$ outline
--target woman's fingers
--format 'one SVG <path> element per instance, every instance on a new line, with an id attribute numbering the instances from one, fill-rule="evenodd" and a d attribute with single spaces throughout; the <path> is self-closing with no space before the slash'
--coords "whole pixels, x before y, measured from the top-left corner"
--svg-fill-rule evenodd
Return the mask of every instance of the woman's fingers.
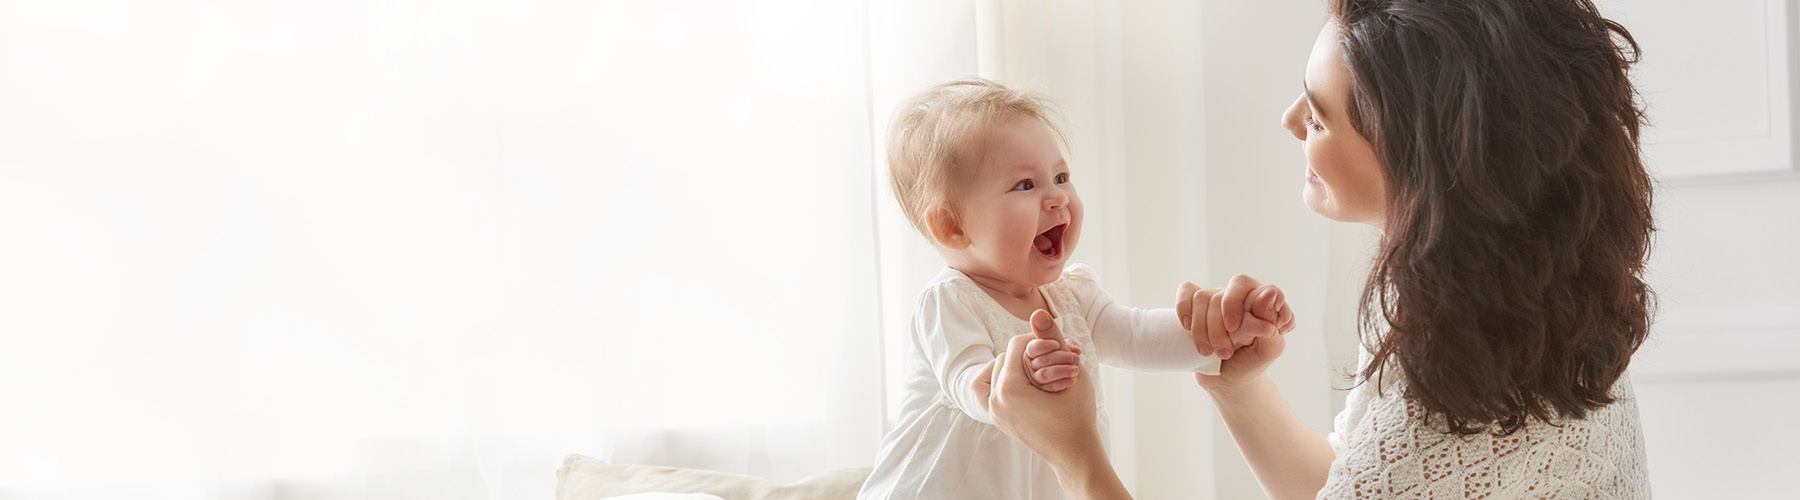
<path id="1" fill-rule="evenodd" d="M 992 392 L 995 373 L 1001 364 L 1000 358 L 996 358 L 988 363 L 986 368 L 981 371 L 974 380 L 971 381 L 972 388 L 982 400 L 992 402 Z"/>
<path id="2" fill-rule="evenodd" d="M 1224 315 L 1226 311 L 1223 306 L 1223 302 L 1226 297 L 1224 293 L 1212 294 L 1208 302 L 1208 309 L 1205 320 L 1208 341 L 1212 344 L 1215 355 L 1222 359 L 1230 359 L 1234 350 L 1224 323 Z"/>
<path id="3" fill-rule="evenodd" d="M 1285 334 L 1294 330 L 1296 326 L 1296 318 L 1291 311 L 1291 308 L 1283 307 L 1281 314 L 1281 333 Z"/>
<path id="4" fill-rule="evenodd" d="M 1282 294 L 1282 289 L 1272 284 L 1264 284 L 1251 293 L 1249 303 L 1249 316 L 1238 323 L 1238 327 L 1231 332 L 1231 340 L 1240 340 L 1240 336 L 1271 336 L 1282 335 L 1282 312 L 1287 301 Z M 1237 344 L 1244 345 L 1244 341 Z"/>
<path id="5" fill-rule="evenodd" d="M 1295 327 L 1295 315 L 1285 300 L 1285 292 L 1273 284 L 1260 287 L 1256 293 L 1257 298 L 1255 308 L 1252 313 L 1257 316 L 1275 324 L 1279 333 L 1291 332 Z"/>
<path id="6" fill-rule="evenodd" d="M 1074 377 L 1066 388 L 1057 392 L 1041 390 L 1027 380 L 1031 374 L 1024 370 L 1024 348 L 1034 335 L 1019 335 L 1011 339 L 992 376 L 992 388 L 988 400 L 994 423 L 999 429 L 1051 463 L 1067 463 L 1075 453 L 1086 453 L 1099 448 L 1095 397 L 1095 390 L 1088 377 Z"/>
<path id="7" fill-rule="evenodd" d="M 1246 275 L 1239 274 L 1233 276 L 1222 293 L 1224 297 L 1222 305 L 1224 314 L 1224 325 L 1227 331 L 1234 331 L 1241 326 L 1242 316 L 1248 310 L 1245 306 L 1247 300 L 1255 289 L 1261 286 L 1260 282 Z"/>
<path id="8" fill-rule="evenodd" d="M 995 361 L 993 371 L 990 377 L 992 389 L 989 394 L 990 412 L 994 411 L 993 407 L 996 403 L 1005 404 L 1007 400 L 1034 399 L 1030 394 L 1041 390 L 1032 380 L 1035 371 L 1030 368 L 1024 354 L 1024 348 L 1029 341 L 1039 337 L 1040 331 L 1030 335 L 1019 335 L 1010 339 L 1006 350 Z"/>
<path id="9" fill-rule="evenodd" d="M 1281 290 L 1273 284 L 1263 284 L 1251 292 L 1250 313 L 1254 316 L 1273 323 L 1278 322 L 1279 308 L 1282 304 L 1283 298 Z"/>

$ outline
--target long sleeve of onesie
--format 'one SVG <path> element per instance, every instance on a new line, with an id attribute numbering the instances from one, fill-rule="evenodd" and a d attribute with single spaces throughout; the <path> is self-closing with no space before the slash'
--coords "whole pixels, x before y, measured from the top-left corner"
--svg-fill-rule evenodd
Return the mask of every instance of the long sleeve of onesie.
<path id="1" fill-rule="evenodd" d="M 976 421 L 989 424 L 993 423 L 988 413 L 985 399 L 976 394 L 971 384 L 998 354 L 983 323 L 974 309 L 950 286 L 939 286 L 928 290 L 922 294 L 917 305 L 912 331 L 923 358 L 952 404 Z"/>
<path id="2" fill-rule="evenodd" d="M 1219 357 L 1200 355 L 1193 343 L 1190 332 L 1182 327 L 1174 308 L 1140 309 L 1117 304 L 1109 294 L 1099 286 L 1096 276 L 1088 266 L 1077 264 L 1067 270 L 1073 288 L 1085 316 L 1090 323 L 1094 353 L 1101 363 L 1137 371 L 1153 371 L 1168 372 L 1183 371 L 1217 375 L 1220 365 Z"/>

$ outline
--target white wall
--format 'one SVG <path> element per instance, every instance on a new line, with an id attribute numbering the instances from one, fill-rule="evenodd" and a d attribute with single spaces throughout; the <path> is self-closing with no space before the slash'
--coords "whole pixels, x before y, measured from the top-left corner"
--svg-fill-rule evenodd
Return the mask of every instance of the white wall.
<path id="1" fill-rule="evenodd" d="M 1643 62 L 1633 73 L 1647 102 L 1652 128 L 1645 133 L 1645 158 L 1660 181 L 1656 202 L 1658 231 L 1646 276 L 1658 294 L 1660 311 L 1650 339 L 1634 360 L 1632 371 L 1639 396 L 1653 486 L 1658 496 L 1670 498 L 1792 498 L 1791 475 L 1800 464 L 1800 368 L 1800 260 L 1800 180 L 1793 131 L 1800 33 L 1792 0 L 1738 0 L 1711 2 L 1697 12 L 1693 3 L 1665 0 L 1618 1 L 1601 6 L 1634 33 L 1644 49 Z"/>
<path id="2" fill-rule="evenodd" d="M 1292 334 L 1285 357 L 1270 372 L 1304 422 L 1320 430 L 1328 429 L 1335 395 L 1326 360 L 1326 279 L 1332 246 L 1328 223 L 1306 210 L 1300 200 L 1304 163 L 1296 142 L 1279 125 L 1280 114 L 1299 93 L 1307 53 L 1324 17 L 1321 4 L 1309 1 L 1259 2 L 1212 1 L 1193 3 L 1136 2 L 1127 7 L 1126 123 L 1131 139 L 1127 167 L 1132 197 L 1129 207 L 1132 295 L 1153 306 L 1173 300 L 1173 285 L 1185 279 L 1216 287 L 1240 272 L 1284 287 L 1299 315 L 1300 329 Z M 1148 498 L 1251 498 L 1262 494 L 1207 398 L 1188 375 L 1138 374 L 1134 377 L 1138 441 L 1136 494 Z"/>

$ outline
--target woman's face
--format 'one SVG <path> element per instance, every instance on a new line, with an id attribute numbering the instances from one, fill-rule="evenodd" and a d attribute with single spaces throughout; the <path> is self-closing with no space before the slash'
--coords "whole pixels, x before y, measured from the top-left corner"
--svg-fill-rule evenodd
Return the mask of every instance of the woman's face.
<path id="1" fill-rule="evenodd" d="M 1301 141 L 1307 164 L 1304 200 L 1310 210 L 1337 221 L 1366 223 L 1380 228 L 1385 218 L 1386 181 L 1370 143 L 1350 126 L 1349 115 L 1351 79 L 1338 42 L 1338 26 L 1329 22 L 1322 30 L 1313 47 L 1304 78 L 1303 93 L 1283 115 L 1283 126 Z"/>

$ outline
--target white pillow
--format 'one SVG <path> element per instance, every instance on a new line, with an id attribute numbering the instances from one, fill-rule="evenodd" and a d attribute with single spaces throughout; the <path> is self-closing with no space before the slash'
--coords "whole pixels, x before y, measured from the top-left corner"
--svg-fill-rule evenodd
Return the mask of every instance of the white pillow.
<path id="1" fill-rule="evenodd" d="M 557 500 L 603 500 L 618 496 L 645 493 L 699 493 L 716 496 L 726 500 L 852 500 L 871 471 L 870 467 L 847 468 L 822 472 L 788 485 L 778 485 L 759 477 L 705 470 L 639 465 L 616 465 L 578 454 L 567 455 L 558 473 Z M 681 500 L 699 500 L 683 496 Z"/>
<path id="2" fill-rule="evenodd" d="M 652 492 L 609 497 L 603 500 L 725 500 L 716 496 L 705 494 L 671 493 L 662 493 Z"/>

